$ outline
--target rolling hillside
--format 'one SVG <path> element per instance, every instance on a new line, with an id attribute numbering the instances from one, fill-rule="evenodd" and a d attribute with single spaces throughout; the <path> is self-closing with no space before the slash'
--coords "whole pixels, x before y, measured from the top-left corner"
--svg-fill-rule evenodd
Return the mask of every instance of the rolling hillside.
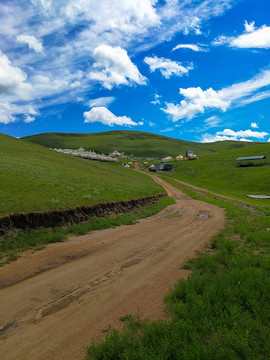
<path id="1" fill-rule="evenodd" d="M 171 138 L 160 135 L 143 132 L 124 130 L 112 131 L 97 133 L 86 134 L 58 133 L 47 133 L 29 136 L 22 139 L 42 145 L 46 147 L 57 148 L 70 148 L 75 149 L 82 147 L 87 150 L 91 149 L 97 152 L 108 154 L 116 149 L 119 151 L 124 152 L 128 155 L 132 154 L 139 157 L 151 157 L 176 156 L 180 154 L 184 155 L 186 150 L 192 150 L 198 155 L 209 154 L 230 149 L 236 149 L 249 147 L 253 147 L 255 143 L 230 141 L 211 143 L 202 143 L 190 142 Z"/>
<path id="2" fill-rule="evenodd" d="M 188 142 L 153 134 L 133 131 L 111 131 L 94 134 L 66 134 L 50 133 L 37 135 L 21 139 L 17 139 L 0 134 L 1 149 L 0 158 L 0 214 L 25 211 L 58 209 L 93 204 L 104 201 L 124 200 L 164 192 L 145 175 L 121 168 L 118 164 L 97 162 L 72 157 L 49 150 L 45 147 L 77 148 L 82 147 L 100 152 L 108 153 L 116 148 L 128 154 L 132 153 L 136 156 L 150 156 L 161 157 L 165 155 L 173 155 L 184 154 L 187 149 L 193 150 L 199 157 L 199 161 L 193 161 L 175 162 L 175 172 L 169 176 L 228 195 L 243 198 L 249 193 L 269 193 L 269 166 L 250 168 L 236 168 L 235 159 L 239 156 L 266 155 L 270 160 L 270 143 L 248 143 L 228 141 L 206 144 Z"/>
<path id="3" fill-rule="evenodd" d="M 254 194 L 270 195 L 270 143 L 253 143 L 253 145 L 225 150 L 215 153 L 209 155 L 201 156 L 198 161 L 190 161 L 174 162 L 174 172 L 167 175 L 169 176 L 213 191 L 221 194 L 241 199 L 246 201 L 249 200 L 245 195 Z M 258 156 L 259 155 L 266 155 L 266 166 L 236 167 L 236 157 Z M 269 200 L 258 200 L 253 202 L 264 205 L 268 204 Z"/>
<path id="4" fill-rule="evenodd" d="M 124 169 L 116 163 L 104 163 L 72 157 L 52 151 L 42 146 L 1 134 L 0 135 L 1 150 L 0 155 L 0 215 L 11 213 L 42 210 L 62 209 L 79 206 L 90 205 L 106 201 L 126 200 L 161 193 L 165 191 L 149 177 L 145 175 L 128 169 Z"/>

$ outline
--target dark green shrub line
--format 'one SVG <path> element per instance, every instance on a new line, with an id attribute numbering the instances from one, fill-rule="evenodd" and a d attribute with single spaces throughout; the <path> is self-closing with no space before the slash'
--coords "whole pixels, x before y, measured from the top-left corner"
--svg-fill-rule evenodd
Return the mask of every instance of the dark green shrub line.
<path id="1" fill-rule="evenodd" d="M 141 208 L 141 209 L 128 214 L 120 214 L 116 216 L 110 216 L 103 218 L 94 218 L 84 223 L 77 225 L 73 225 L 63 228 L 57 227 L 53 229 L 49 229 L 41 228 L 25 232 L 20 230 L 17 234 L 0 239 L 0 265 L 8 261 L 16 260 L 20 252 L 29 249 L 36 249 L 47 245 L 51 243 L 60 242 L 65 240 L 69 234 L 82 235 L 94 230 L 97 230 L 124 225 L 134 224 L 139 219 L 147 217 L 157 213 L 170 204 L 174 203 L 174 199 L 166 197 L 161 199 L 155 203 Z"/>
<path id="2" fill-rule="evenodd" d="M 87 360 L 107 359 L 144 360 L 166 359 L 197 360 L 225 360 L 229 359 L 264 360 L 270 358 L 270 343 L 268 339 L 270 331 L 270 249 L 269 212 L 265 210 L 239 206 L 234 202 L 219 200 L 208 194 L 203 194 L 203 198 L 195 192 L 190 190 L 186 191 L 192 197 L 213 203 L 226 209 L 227 219 L 226 227 L 212 239 L 208 249 L 196 258 L 190 260 L 185 266 L 193 271 L 187 280 L 179 280 L 166 297 L 167 308 L 171 315 L 171 321 L 150 322 L 146 319 L 140 319 L 136 316 L 126 316 L 125 321 L 125 328 L 123 332 L 112 330 L 107 335 L 105 341 L 93 341 L 87 349 Z"/>

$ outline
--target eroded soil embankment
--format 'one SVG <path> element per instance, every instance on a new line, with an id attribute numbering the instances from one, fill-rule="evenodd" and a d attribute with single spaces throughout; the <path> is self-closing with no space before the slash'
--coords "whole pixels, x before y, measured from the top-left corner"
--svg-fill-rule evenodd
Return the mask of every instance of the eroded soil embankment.
<path id="1" fill-rule="evenodd" d="M 130 199 L 132 200 L 101 203 L 95 205 L 78 207 L 70 209 L 45 211 L 43 212 L 38 212 L 18 213 L 0 217 L 0 237 L 14 230 L 20 229 L 24 230 L 29 229 L 35 229 L 41 227 L 51 228 L 58 226 L 63 226 L 73 224 L 78 224 L 86 221 L 93 217 L 104 217 L 133 211 L 156 202 L 161 198 L 167 196 L 167 194 L 157 194 L 159 195 L 148 196 L 136 199 Z"/>

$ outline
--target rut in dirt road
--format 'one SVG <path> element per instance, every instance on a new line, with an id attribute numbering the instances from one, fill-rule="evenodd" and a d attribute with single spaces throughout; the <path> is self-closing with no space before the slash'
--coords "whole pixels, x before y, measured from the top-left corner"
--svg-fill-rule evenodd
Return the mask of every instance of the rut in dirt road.
<path id="1" fill-rule="evenodd" d="M 120 317 L 128 313 L 135 313 L 139 307 L 141 314 L 153 320 L 166 317 L 163 300 L 164 296 L 177 279 L 189 274 L 179 267 L 186 259 L 196 255 L 196 251 L 202 250 L 206 242 L 224 226 L 225 222 L 224 210 L 203 202 L 191 199 L 181 192 L 161 179 L 154 177 L 175 199 L 176 203 L 158 214 L 132 225 L 98 231 L 79 237 L 71 237 L 66 243 L 52 244 L 40 251 L 26 253 L 14 263 L 8 264 L 0 269 L 0 281 L 4 279 L 9 284 L 15 276 L 25 280 L 0 290 L 0 358 L 5 360 L 18 359 L 44 360 L 81 359 L 84 355 L 83 347 L 89 344 L 91 337 L 102 336 L 102 330 L 111 325 L 117 327 L 121 326 Z"/>

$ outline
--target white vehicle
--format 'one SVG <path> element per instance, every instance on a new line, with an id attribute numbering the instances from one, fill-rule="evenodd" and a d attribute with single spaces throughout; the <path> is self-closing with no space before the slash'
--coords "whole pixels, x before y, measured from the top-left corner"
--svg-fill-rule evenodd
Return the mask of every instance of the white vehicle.
<path id="1" fill-rule="evenodd" d="M 197 155 L 192 152 L 194 151 L 186 151 L 186 159 L 191 160 L 196 160 L 198 159 Z"/>

